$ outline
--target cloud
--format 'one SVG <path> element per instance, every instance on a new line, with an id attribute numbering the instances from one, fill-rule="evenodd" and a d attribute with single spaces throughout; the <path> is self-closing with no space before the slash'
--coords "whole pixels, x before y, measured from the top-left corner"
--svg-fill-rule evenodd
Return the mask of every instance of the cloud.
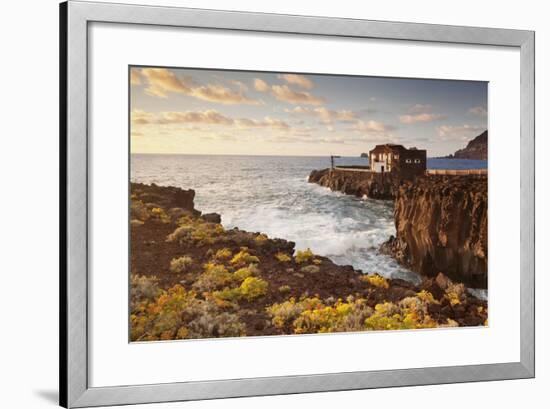
<path id="1" fill-rule="evenodd" d="M 445 118 L 445 116 L 440 114 L 424 113 L 421 113 L 413 115 L 408 114 L 399 116 L 400 123 L 409 124 L 420 123 L 431 122 Z"/>
<path id="2" fill-rule="evenodd" d="M 453 139 L 458 138 L 464 140 L 470 139 L 471 137 L 476 135 L 482 132 L 486 129 L 485 127 L 466 124 L 457 126 L 449 125 L 443 125 L 436 128 L 438 136 L 444 139 Z"/>
<path id="3" fill-rule="evenodd" d="M 415 104 L 408 109 L 408 114 L 398 116 L 401 123 L 408 124 L 422 123 L 431 122 L 446 118 L 444 115 L 432 113 L 432 106 L 428 104 Z"/>
<path id="4" fill-rule="evenodd" d="M 196 111 L 174 111 L 162 112 L 154 114 L 140 110 L 133 110 L 131 114 L 132 125 L 146 125 L 150 124 L 163 125 L 177 124 L 181 125 L 188 124 L 197 124 L 216 125 L 235 126 L 243 129 L 258 128 L 271 128 L 281 130 L 288 130 L 292 127 L 285 122 L 281 120 L 268 117 L 261 119 L 239 118 L 233 118 L 222 114 L 216 110 Z"/>
<path id="5" fill-rule="evenodd" d="M 308 90 L 313 88 L 314 84 L 310 79 L 305 76 L 296 74 L 281 74 L 277 76 L 279 77 L 278 78 L 282 79 L 288 83 L 293 85 L 297 85 L 297 86 Z"/>
<path id="6" fill-rule="evenodd" d="M 229 105 L 243 104 L 252 105 L 257 105 L 262 102 L 248 98 L 244 93 L 242 86 L 238 86 L 239 90 L 237 91 L 218 84 L 197 85 L 191 77 L 180 77 L 170 70 L 163 68 L 143 68 L 140 73 L 142 78 L 147 82 L 147 86 L 144 92 L 148 95 L 163 98 L 167 98 L 169 93 L 177 93 L 197 98 L 206 101 Z"/>
<path id="7" fill-rule="evenodd" d="M 321 105 L 325 103 L 325 98 L 317 97 L 306 91 L 297 91 L 292 89 L 287 85 L 270 85 L 259 77 L 254 80 L 254 87 L 257 91 L 271 94 L 274 97 L 278 100 L 296 105 L 298 104 L 313 105 Z"/>
<path id="8" fill-rule="evenodd" d="M 285 112 L 292 114 L 307 115 L 315 116 L 319 117 L 321 122 L 328 125 L 332 124 L 336 121 L 345 122 L 352 122 L 357 120 L 357 113 L 353 111 L 349 110 L 330 110 L 324 107 L 319 107 L 313 108 L 298 106 L 292 109 L 285 109 Z"/>
<path id="9" fill-rule="evenodd" d="M 408 109 L 408 113 L 411 114 L 417 114 L 431 112 L 432 110 L 432 105 L 428 104 L 415 104 Z"/>
<path id="10" fill-rule="evenodd" d="M 297 91 L 293 90 L 286 85 L 273 85 L 271 88 L 271 93 L 276 99 L 293 104 L 320 105 L 324 104 L 326 102 L 324 98 L 314 96 L 308 92 L 302 91 Z"/>
<path id="11" fill-rule="evenodd" d="M 258 78 L 254 79 L 254 87 L 257 91 L 262 92 L 267 92 L 270 90 L 270 86 L 264 81 L 261 79 Z"/>
<path id="12" fill-rule="evenodd" d="M 191 78 L 187 77 L 179 78 L 172 71 L 162 68 L 145 68 L 141 70 L 141 74 L 148 84 L 148 86 L 145 90 L 146 94 L 163 98 L 167 97 L 169 92 L 188 94 L 190 93 L 194 84 Z"/>
<path id="13" fill-rule="evenodd" d="M 132 86 L 141 85 L 142 83 L 141 77 L 139 72 L 138 69 L 134 68 L 131 68 L 130 73 L 130 82 Z"/>
<path id="14" fill-rule="evenodd" d="M 365 121 L 359 120 L 352 128 L 352 130 L 369 135 L 374 135 L 385 136 L 389 135 L 389 132 L 395 129 L 393 126 L 385 124 L 381 122 L 373 120 Z"/>
<path id="15" fill-rule="evenodd" d="M 469 109 L 468 112 L 473 115 L 480 117 L 486 117 L 487 115 L 487 110 L 485 107 L 481 106 L 477 106 Z"/>
<path id="16" fill-rule="evenodd" d="M 257 105 L 261 102 L 250 99 L 241 92 L 236 92 L 221 85 L 207 84 L 209 85 L 194 88 L 189 95 L 207 101 L 230 105 L 238 104 Z"/>

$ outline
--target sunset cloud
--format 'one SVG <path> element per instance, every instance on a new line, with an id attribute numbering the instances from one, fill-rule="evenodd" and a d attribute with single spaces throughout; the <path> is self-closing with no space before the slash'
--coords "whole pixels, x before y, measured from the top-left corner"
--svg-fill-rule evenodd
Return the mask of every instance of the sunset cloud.
<path id="1" fill-rule="evenodd" d="M 421 113 L 417 114 L 411 115 L 410 114 L 398 116 L 401 123 L 408 124 L 420 123 L 431 122 L 445 118 L 444 115 L 429 113 Z"/>
<path id="2" fill-rule="evenodd" d="M 277 76 L 279 77 L 278 78 L 282 79 L 288 83 L 308 90 L 313 88 L 314 84 L 310 79 L 305 76 L 296 74 L 281 74 Z"/>
<path id="3" fill-rule="evenodd" d="M 471 108 L 467 111 L 471 114 L 480 117 L 486 117 L 487 115 L 487 110 L 485 107 L 481 106 L 476 106 Z"/>
<path id="4" fill-rule="evenodd" d="M 365 121 L 360 120 L 351 128 L 358 132 L 370 135 L 387 135 L 390 131 L 395 129 L 393 126 L 385 124 L 381 122 L 373 120 Z"/>
<path id="5" fill-rule="evenodd" d="M 192 78 L 188 76 L 184 77 L 177 76 L 170 70 L 162 68 L 143 68 L 140 73 L 135 75 L 143 77 L 147 83 L 147 87 L 144 92 L 148 95 L 166 99 L 170 93 L 177 93 L 197 98 L 205 101 L 229 105 L 245 104 L 248 105 L 259 105 L 260 102 L 249 98 L 245 95 L 241 84 L 236 86 L 240 89 L 237 91 L 218 84 L 197 85 Z M 134 69 L 131 74 L 134 75 Z"/>
<path id="6" fill-rule="evenodd" d="M 255 78 L 254 81 L 254 87 L 257 91 L 262 92 L 267 92 L 270 90 L 270 86 L 266 82 L 261 79 L 257 78 Z"/>
<path id="7" fill-rule="evenodd" d="M 276 99 L 293 104 L 320 105 L 325 104 L 325 99 L 320 97 L 316 97 L 309 93 L 304 91 L 297 91 L 293 90 L 286 85 L 273 85 L 271 88 L 271 93 Z"/>
<path id="8" fill-rule="evenodd" d="M 218 125 L 233 126 L 244 129 L 253 128 L 271 128 L 281 130 L 289 130 L 291 126 L 282 120 L 272 118 L 267 116 L 262 119 L 240 118 L 233 118 L 222 114 L 216 110 L 196 111 L 176 111 L 162 112 L 154 114 L 135 109 L 131 114 L 132 123 L 136 125 L 146 125 L 155 124 L 160 125 L 179 124 L 181 125 L 188 124 Z"/>
<path id="9" fill-rule="evenodd" d="M 436 121 L 445 118 L 445 116 L 440 114 L 432 113 L 432 105 L 428 104 L 415 104 L 408 109 L 407 114 L 398 116 L 401 123 L 408 124 L 423 123 Z"/>
<path id="10" fill-rule="evenodd" d="M 437 127 L 437 132 L 439 137 L 446 139 L 447 138 L 459 138 L 465 140 L 470 138 L 484 131 L 486 128 L 482 126 L 478 126 L 466 124 L 457 126 L 448 125 L 444 125 Z"/>
<path id="11" fill-rule="evenodd" d="M 142 83 L 141 76 L 138 69 L 134 68 L 131 68 L 130 73 L 130 84 L 133 86 L 141 85 Z"/>
<path id="12" fill-rule="evenodd" d="M 292 109 L 285 109 L 285 112 L 293 114 L 318 116 L 322 123 L 327 124 L 331 124 L 336 121 L 345 122 L 352 122 L 357 120 L 358 116 L 356 112 L 349 110 L 330 110 L 324 107 L 319 107 L 313 108 L 298 106 Z"/>
<path id="13" fill-rule="evenodd" d="M 321 105 L 325 103 L 325 98 L 317 97 L 306 91 L 299 91 L 291 89 L 288 85 L 271 85 L 259 78 L 254 78 L 254 87 L 257 91 L 271 94 L 274 97 L 278 100 L 296 105 L 298 104 L 313 105 Z"/>

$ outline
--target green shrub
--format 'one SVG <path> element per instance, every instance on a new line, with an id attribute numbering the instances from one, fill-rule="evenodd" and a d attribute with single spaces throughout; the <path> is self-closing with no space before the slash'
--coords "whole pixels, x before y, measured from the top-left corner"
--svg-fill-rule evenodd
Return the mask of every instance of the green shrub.
<path id="1" fill-rule="evenodd" d="M 178 273 L 187 272 L 189 268 L 189 267 L 193 265 L 193 261 L 192 257 L 186 255 L 181 257 L 172 259 L 170 263 L 170 271 L 174 273 Z"/>
<path id="2" fill-rule="evenodd" d="M 301 263 L 311 262 L 315 256 L 313 252 L 308 248 L 305 250 L 299 250 L 296 252 L 295 259 L 296 263 L 302 264 Z"/>
<path id="3" fill-rule="evenodd" d="M 300 271 L 306 273 L 317 273 L 321 270 L 320 269 L 317 265 L 309 265 L 301 268 Z"/>
<path id="4" fill-rule="evenodd" d="M 201 338 L 239 336 L 246 335 L 245 326 L 239 319 L 237 315 L 222 311 L 213 303 L 207 300 L 196 299 L 196 293 L 186 291 L 182 286 L 178 284 L 164 292 L 152 302 L 142 302 L 136 310 L 131 314 L 131 341 L 160 340 L 165 340 L 187 338 Z"/>
<path id="5" fill-rule="evenodd" d="M 251 277 L 258 274 L 259 270 L 256 264 L 251 264 L 247 267 L 243 267 L 234 272 L 234 280 L 240 283 L 241 282 L 245 280 L 246 278 Z"/>
<path id="6" fill-rule="evenodd" d="M 221 288 L 230 284 L 233 280 L 233 274 L 228 271 L 225 266 L 213 263 L 207 263 L 204 267 L 204 271 L 200 274 L 198 278 L 193 284 L 193 288 L 197 290 L 202 292 L 206 291 L 210 291 Z"/>
<path id="7" fill-rule="evenodd" d="M 291 289 L 289 285 L 283 285 L 279 287 L 278 290 L 281 294 L 285 294 L 289 293 Z"/>
<path id="8" fill-rule="evenodd" d="M 158 281 L 157 277 L 153 276 L 143 276 L 132 274 L 130 277 L 130 306 L 131 310 L 134 310 L 138 304 L 144 301 L 149 301 L 155 299 L 161 292 L 161 291 L 158 285 Z"/>

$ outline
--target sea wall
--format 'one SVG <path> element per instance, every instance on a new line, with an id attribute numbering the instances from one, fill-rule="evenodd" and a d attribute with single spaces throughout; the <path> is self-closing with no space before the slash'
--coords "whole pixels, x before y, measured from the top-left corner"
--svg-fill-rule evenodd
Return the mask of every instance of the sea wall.
<path id="1" fill-rule="evenodd" d="M 360 197 L 366 196 L 370 198 L 390 200 L 395 198 L 400 180 L 394 175 L 390 173 L 374 173 L 361 170 L 339 169 L 324 169 L 320 170 L 313 170 L 309 177 L 308 182 L 312 183 L 316 183 L 322 186 L 327 187 L 334 191 L 339 191 L 343 193 Z"/>
<path id="2" fill-rule="evenodd" d="M 487 288 L 487 211 L 488 207 L 487 176 L 430 176 L 411 182 L 406 182 L 399 187 L 395 201 L 394 215 L 395 219 L 396 235 L 382 246 L 382 250 L 392 255 L 400 262 L 414 271 L 426 276 L 436 276 L 440 271 L 454 279 L 474 287 Z"/>

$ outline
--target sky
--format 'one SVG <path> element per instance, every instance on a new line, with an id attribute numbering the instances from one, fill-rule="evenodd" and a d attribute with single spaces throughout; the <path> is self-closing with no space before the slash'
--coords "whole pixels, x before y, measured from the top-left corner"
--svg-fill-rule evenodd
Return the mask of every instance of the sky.
<path id="1" fill-rule="evenodd" d="M 254 72 L 147 67 L 130 67 L 130 133 L 132 153 L 266 155 L 313 156 L 333 155 L 357 156 L 372 149 L 376 144 L 395 143 L 426 150 L 429 157 L 444 156 L 464 147 L 468 141 L 487 129 L 487 82 L 376 77 Z"/>

